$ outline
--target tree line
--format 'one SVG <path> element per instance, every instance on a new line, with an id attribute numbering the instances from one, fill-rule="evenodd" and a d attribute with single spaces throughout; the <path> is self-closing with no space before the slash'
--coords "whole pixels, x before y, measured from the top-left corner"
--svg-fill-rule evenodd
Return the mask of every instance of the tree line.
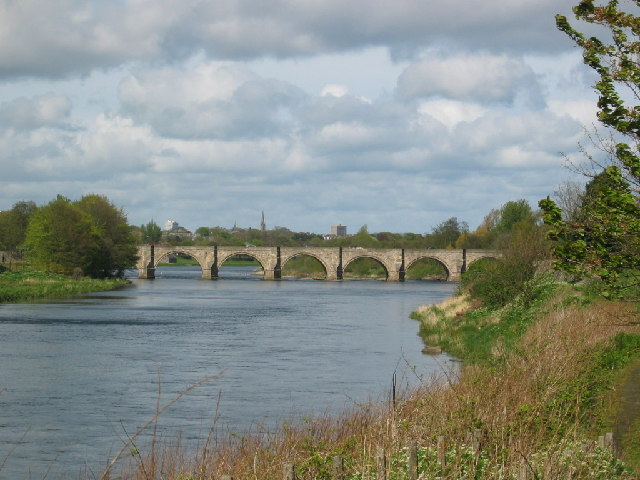
<path id="1" fill-rule="evenodd" d="M 10 211 L 0 212 L 0 250 L 20 251 L 34 267 L 42 270 L 101 278 L 122 276 L 125 269 L 135 264 L 137 257 L 137 239 L 122 210 L 114 206 L 105 196 L 92 194 L 84 196 L 76 202 L 60 195 L 46 205 L 37 208 L 34 202 L 17 202 Z"/>

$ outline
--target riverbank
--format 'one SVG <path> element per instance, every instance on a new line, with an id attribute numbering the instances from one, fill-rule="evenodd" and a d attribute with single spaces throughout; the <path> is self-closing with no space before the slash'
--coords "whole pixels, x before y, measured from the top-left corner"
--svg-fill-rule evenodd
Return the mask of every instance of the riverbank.
<path id="1" fill-rule="evenodd" d="M 426 342 L 433 344 L 435 340 L 464 360 L 459 369 L 421 380 L 423 385 L 415 391 L 390 393 L 388 402 L 365 404 L 339 417 L 308 418 L 297 424 L 287 424 L 277 431 L 265 432 L 258 428 L 252 433 L 225 436 L 213 430 L 210 443 L 200 451 L 187 454 L 170 445 L 164 451 L 156 443 L 137 449 L 138 454 L 124 470 L 124 478 L 148 478 L 162 469 L 164 477 L 212 479 L 231 474 L 234 478 L 280 479 L 293 468 L 298 479 L 330 479 L 335 468 L 342 469 L 342 478 L 353 480 L 367 478 L 408 478 L 417 470 L 421 479 L 600 479 L 629 480 L 638 478 L 634 457 L 625 454 L 625 466 L 608 446 L 599 447 L 596 439 L 614 430 L 619 407 L 609 394 L 624 371 L 640 358 L 640 334 L 636 306 L 586 298 L 582 293 L 542 277 L 529 287 L 527 298 L 515 298 L 508 306 L 495 310 L 480 308 L 466 297 L 457 298 L 439 306 L 426 308 L 416 318 L 427 315 Z M 627 446 L 614 436 L 615 448 L 628 452 Z"/>
<path id="2" fill-rule="evenodd" d="M 112 290 L 123 287 L 129 282 L 124 279 L 93 279 L 85 277 L 74 279 L 65 275 L 31 271 L 6 271 L 0 274 L 0 303 L 22 302 L 42 299 L 66 297 L 78 294 Z"/>

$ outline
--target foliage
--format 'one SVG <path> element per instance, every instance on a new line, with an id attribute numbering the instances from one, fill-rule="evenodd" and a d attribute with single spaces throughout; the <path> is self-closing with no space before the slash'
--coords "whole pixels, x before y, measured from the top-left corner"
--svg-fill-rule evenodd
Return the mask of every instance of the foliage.
<path id="1" fill-rule="evenodd" d="M 349 238 L 349 245 L 354 246 L 365 248 L 373 248 L 380 247 L 380 243 L 379 240 L 368 232 L 367 225 L 363 225 L 356 234 Z"/>
<path id="2" fill-rule="evenodd" d="M 85 274 L 96 278 L 101 277 L 120 276 L 127 267 L 134 264 L 136 260 L 135 239 L 122 211 L 113 206 L 105 197 L 97 195 L 88 195 L 75 203 L 59 195 L 56 199 L 35 211 L 30 220 L 26 235 L 25 245 L 30 260 L 35 264 L 47 270 L 70 274 L 74 269 L 82 269 Z"/>
<path id="3" fill-rule="evenodd" d="M 527 289 L 539 268 L 547 258 L 549 253 L 549 248 L 544 229 L 527 222 L 516 223 L 509 237 L 509 242 L 501 250 L 502 257 L 498 261 L 484 262 L 462 275 L 461 288 L 469 292 L 471 296 L 479 300 L 488 307 L 497 308 L 505 305 L 519 295 L 524 295 L 524 299 L 528 298 Z"/>
<path id="4" fill-rule="evenodd" d="M 439 345 L 447 352 L 469 363 L 490 362 L 500 359 L 496 352 L 503 353 L 504 348 L 513 349 L 532 322 L 535 320 L 541 304 L 557 289 L 557 284 L 548 275 L 540 275 L 528 280 L 525 291 L 514 296 L 497 310 L 493 307 L 478 308 L 464 315 L 456 316 L 455 322 L 446 311 L 441 310 L 435 306 L 425 312 L 411 316 L 420 321 L 427 315 L 433 315 L 435 320 L 421 322 L 420 333 L 427 345 Z M 495 349 L 499 345 L 501 349 Z"/>
<path id="5" fill-rule="evenodd" d="M 462 234 L 467 233 L 469 229 L 467 223 L 458 221 L 457 217 L 452 217 L 442 222 L 432 229 L 432 232 L 430 236 L 430 246 L 437 248 L 453 248 L 457 240 Z"/>
<path id="6" fill-rule="evenodd" d="M 629 143 L 619 142 L 614 149 L 616 164 L 605 168 L 600 180 L 605 180 L 605 188 L 598 188 L 592 181 L 592 190 L 578 222 L 568 223 L 555 203 L 548 198 L 539 203 L 545 214 L 545 221 L 554 227 L 551 236 L 560 243 L 555 249 L 557 267 L 579 278 L 586 276 L 596 276 L 602 279 L 606 287 L 602 293 L 608 297 L 620 295 L 627 285 L 637 283 L 637 270 L 640 265 L 640 209 L 637 196 L 637 188 L 640 183 L 640 157 L 637 152 L 640 129 L 640 108 L 625 106 L 625 99 L 638 97 L 640 90 L 640 65 L 637 60 L 640 49 L 639 37 L 640 21 L 634 6 L 624 11 L 617 0 L 598 2 L 594 0 L 581 0 L 574 10 L 576 18 L 602 29 L 607 40 L 586 36 L 574 29 L 565 16 L 556 16 L 557 27 L 582 48 L 584 62 L 598 74 L 599 78 L 595 86 L 598 96 L 598 118 L 607 127 L 611 128 L 619 137 L 628 139 Z"/>
<path id="7" fill-rule="evenodd" d="M 80 268 L 91 263 L 92 256 L 98 248 L 97 239 L 92 230 L 92 223 L 89 215 L 73 205 L 69 199 L 58 195 L 57 198 L 34 212 L 28 226 L 25 243 L 30 261 L 37 265 L 49 270 L 64 273 L 70 273 L 75 268 Z"/>
<path id="8" fill-rule="evenodd" d="M 29 220 L 31 216 L 37 207 L 33 201 L 28 202 L 22 201 L 16 203 L 11 210 L 0 212 L 0 250 L 15 251 L 21 246 L 24 241 Z"/>
<path id="9" fill-rule="evenodd" d="M 505 202 L 500 211 L 499 219 L 494 227 L 496 232 L 501 233 L 511 232 L 518 223 L 525 222 L 533 223 L 534 219 L 532 209 L 526 200 L 520 199 L 521 200 Z"/>
<path id="10" fill-rule="evenodd" d="M 140 230 L 141 238 L 141 242 L 145 244 L 156 243 L 160 241 L 162 237 L 162 231 L 160 227 L 156 224 L 154 220 L 152 220 L 145 225 L 141 225 Z"/>
<path id="11" fill-rule="evenodd" d="M 127 223 L 126 217 L 122 210 L 115 207 L 105 196 L 90 194 L 83 197 L 74 205 L 89 215 L 92 223 L 92 231 L 96 240 L 97 248 L 92 254 L 88 264 L 81 266 L 86 274 L 95 278 L 104 278 L 114 276 L 120 277 L 126 268 L 135 264 L 137 256 L 136 242 L 131 229 Z"/>
<path id="12" fill-rule="evenodd" d="M 557 260 L 555 267 L 572 275 L 575 280 L 588 276 L 595 276 L 601 279 L 605 287 L 601 293 L 606 297 L 620 295 L 625 287 L 636 282 L 636 272 L 640 267 L 640 210 L 636 199 L 629 189 L 629 184 L 624 180 L 617 166 L 609 166 L 602 172 L 606 179 L 606 188 L 594 188 L 590 190 L 580 216 L 582 221 L 578 223 L 569 223 L 563 220 L 561 210 L 548 198 L 540 201 L 540 206 L 545 211 L 544 222 L 554 227 L 549 232 L 549 237 L 556 242 L 553 250 Z M 605 182 L 600 178 L 599 183 Z"/>

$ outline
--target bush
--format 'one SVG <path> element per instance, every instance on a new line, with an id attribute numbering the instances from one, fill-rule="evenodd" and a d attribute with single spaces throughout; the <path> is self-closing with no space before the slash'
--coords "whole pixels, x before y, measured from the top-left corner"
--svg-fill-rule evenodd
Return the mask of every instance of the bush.
<path id="1" fill-rule="evenodd" d="M 545 230 L 526 221 L 517 225 L 509 236 L 504 239 L 504 247 L 500 249 L 503 256 L 498 261 L 480 263 L 462 276 L 461 288 L 469 293 L 472 298 L 479 300 L 489 308 L 498 308 L 504 306 L 516 297 L 524 295 L 523 302 L 528 302 L 527 292 L 529 283 L 540 270 L 540 266 L 549 258 L 550 254 L 549 244 L 545 237 Z"/>

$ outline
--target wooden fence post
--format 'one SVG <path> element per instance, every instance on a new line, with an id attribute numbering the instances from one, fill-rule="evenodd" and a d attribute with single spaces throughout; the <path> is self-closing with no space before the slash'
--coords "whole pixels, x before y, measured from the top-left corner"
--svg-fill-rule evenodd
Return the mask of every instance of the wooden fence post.
<path id="1" fill-rule="evenodd" d="M 527 461 L 523 458 L 521 462 L 518 474 L 518 480 L 530 480 L 531 476 L 531 472 L 530 467 Z"/>
<path id="2" fill-rule="evenodd" d="M 441 469 L 444 469 L 446 465 L 446 444 L 444 436 L 441 436 L 437 437 L 437 445 L 438 461 L 440 465 Z"/>
<path id="3" fill-rule="evenodd" d="M 412 443 L 408 449 L 408 476 L 409 480 L 417 480 L 418 476 L 418 466 L 417 451 L 417 447 L 415 443 Z"/>
<path id="4" fill-rule="evenodd" d="M 386 480 L 387 476 L 386 477 L 387 463 L 386 454 L 384 448 L 378 446 L 377 451 L 377 480 Z"/>
<path id="5" fill-rule="evenodd" d="M 284 480 L 296 480 L 295 470 L 294 468 L 294 464 L 290 463 L 288 463 L 284 465 Z"/>
<path id="6" fill-rule="evenodd" d="M 480 452 L 481 440 L 482 433 L 480 429 L 477 429 L 473 431 L 472 436 L 472 446 L 474 453 L 477 456 L 475 457 L 479 456 Z"/>
<path id="7" fill-rule="evenodd" d="M 339 456 L 334 456 L 333 458 L 332 471 L 332 478 L 336 480 L 338 480 L 342 478 L 344 471 L 344 461 L 343 457 Z"/>

